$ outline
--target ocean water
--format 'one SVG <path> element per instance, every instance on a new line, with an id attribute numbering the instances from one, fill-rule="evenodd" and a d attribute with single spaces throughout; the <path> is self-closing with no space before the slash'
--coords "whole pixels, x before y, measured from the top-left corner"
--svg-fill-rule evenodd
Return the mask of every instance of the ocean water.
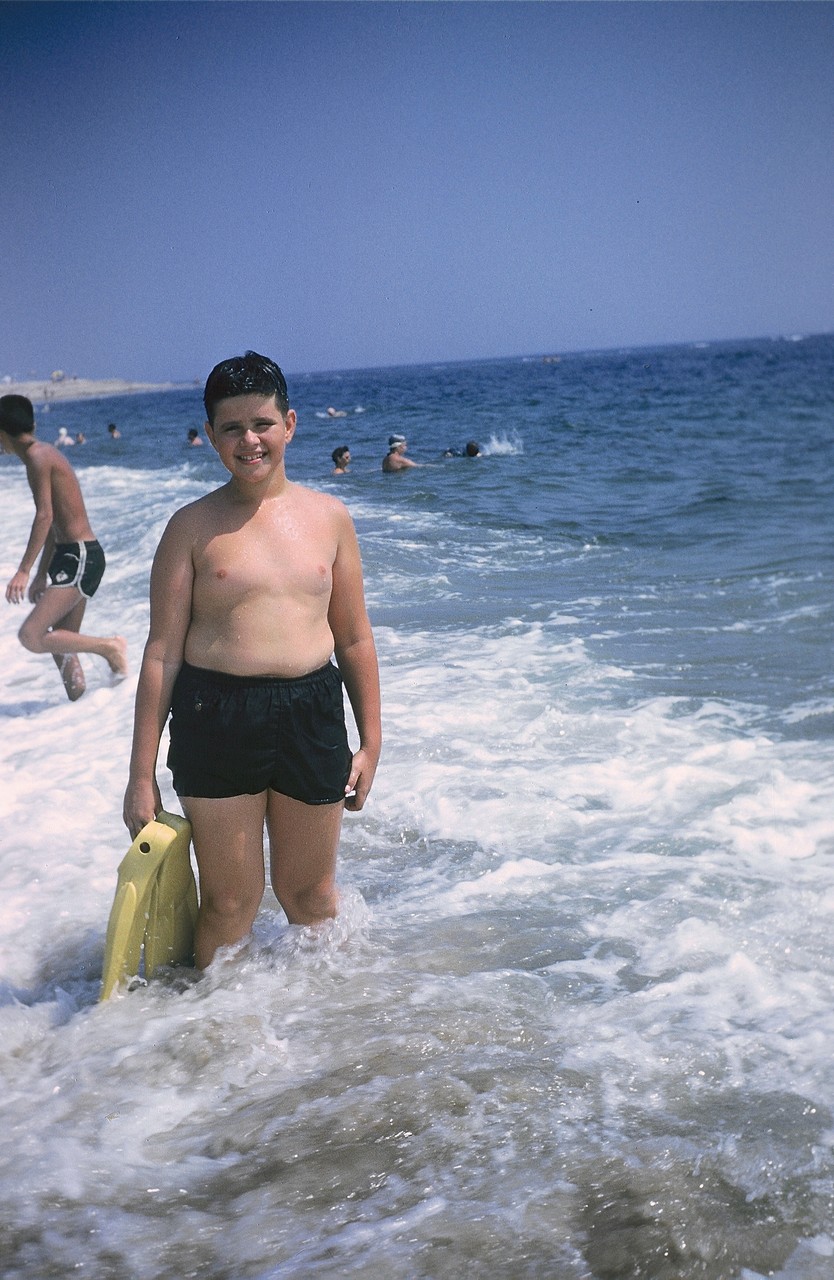
<path id="1" fill-rule="evenodd" d="M 129 843 L 120 819 L 152 553 L 170 512 L 224 479 L 212 450 L 185 449 L 186 429 L 202 422 L 198 388 L 52 407 L 39 418 L 43 439 L 64 425 L 89 439 L 72 454 L 109 567 L 84 629 L 128 635 L 133 674 L 113 687 L 100 660 L 87 660 L 88 694 L 69 705 L 50 660 L 25 653 L 15 638 L 23 610 L 0 611 L 0 1177 L 0 1256 L 5 1280 L 363 1277 L 367 1280 L 829 1280 L 834 1271 L 834 697 L 833 679 L 834 337 L 826 336 L 288 377 L 300 424 L 287 461 L 292 478 L 342 496 L 356 518 L 381 664 L 386 748 L 368 807 L 346 818 L 341 853 L 342 915 L 321 932 L 290 928 L 268 892 L 252 938 L 199 979 L 175 972 L 99 1006 L 98 982 L 117 865 Z M 0 459 L 2 574 L 15 570 L 33 513 L 21 465 Z M 422 470 L 384 477 L 379 463 L 390 431 L 403 431 Z M 330 475 L 330 450 L 346 442 L 355 457 L 348 476 Z M 441 458 L 474 437 L 485 456 Z M 159 769 L 165 803 L 177 807 L 165 767 Z"/>

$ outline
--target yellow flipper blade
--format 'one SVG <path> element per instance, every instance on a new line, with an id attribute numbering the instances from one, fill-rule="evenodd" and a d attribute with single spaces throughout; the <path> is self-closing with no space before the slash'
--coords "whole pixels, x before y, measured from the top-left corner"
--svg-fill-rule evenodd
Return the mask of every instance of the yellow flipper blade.
<path id="1" fill-rule="evenodd" d="M 189 854 L 190 828 L 174 840 L 160 867 L 152 888 L 144 940 L 145 976 L 150 979 L 158 967 L 190 961 L 193 954 L 193 938 L 198 908 L 197 891 Z"/>
<path id="2" fill-rule="evenodd" d="M 108 998 L 114 988 L 124 977 L 138 972 L 145 924 L 144 915 L 138 910 L 139 900 L 136 883 L 128 881 L 122 882 L 120 878 L 108 925 L 100 1000 Z"/>
<path id="3" fill-rule="evenodd" d="M 138 971 L 141 949 L 144 940 L 146 977 L 151 975 L 155 967 L 187 958 L 190 953 L 196 909 L 196 890 L 189 857 L 190 825 L 184 818 L 163 811 L 139 833 L 119 866 L 116 894 L 108 925 L 100 999 L 106 1000 L 117 985 Z"/>

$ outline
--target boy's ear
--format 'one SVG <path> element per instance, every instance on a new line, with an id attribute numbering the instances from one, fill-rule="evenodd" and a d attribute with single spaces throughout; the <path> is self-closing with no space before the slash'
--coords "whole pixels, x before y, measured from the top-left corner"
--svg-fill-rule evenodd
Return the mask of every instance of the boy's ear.
<path id="1" fill-rule="evenodd" d="M 297 416 L 295 410 L 290 407 L 285 415 L 286 435 L 287 443 L 291 440 L 295 432 L 297 424 Z"/>
<path id="2" fill-rule="evenodd" d="M 204 424 L 204 430 L 212 446 L 216 448 L 214 432 L 212 425 L 207 419 Z"/>

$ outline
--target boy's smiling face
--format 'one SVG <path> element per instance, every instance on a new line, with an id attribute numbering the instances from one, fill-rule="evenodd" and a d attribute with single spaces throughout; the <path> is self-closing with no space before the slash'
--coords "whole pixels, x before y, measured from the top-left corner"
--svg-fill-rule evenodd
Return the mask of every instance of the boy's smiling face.
<path id="1" fill-rule="evenodd" d="M 206 432 L 222 463 L 233 476 L 245 480 L 263 480 L 283 465 L 286 447 L 292 438 L 296 427 L 296 413 L 291 408 L 283 415 L 274 396 L 268 398 L 259 392 L 222 399 L 215 408 L 213 422 L 206 422 Z"/>

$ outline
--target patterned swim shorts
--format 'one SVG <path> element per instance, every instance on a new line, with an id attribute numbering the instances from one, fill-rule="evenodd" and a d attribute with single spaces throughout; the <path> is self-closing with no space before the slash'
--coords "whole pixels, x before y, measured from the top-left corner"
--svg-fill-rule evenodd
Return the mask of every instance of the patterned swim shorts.
<path id="1" fill-rule="evenodd" d="M 105 568 L 105 556 L 102 548 L 97 540 L 57 544 L 48 568 L 48 573 L 55 587 L 75 586 L 88 599 L 93 597 L 101 581 Z"/>

